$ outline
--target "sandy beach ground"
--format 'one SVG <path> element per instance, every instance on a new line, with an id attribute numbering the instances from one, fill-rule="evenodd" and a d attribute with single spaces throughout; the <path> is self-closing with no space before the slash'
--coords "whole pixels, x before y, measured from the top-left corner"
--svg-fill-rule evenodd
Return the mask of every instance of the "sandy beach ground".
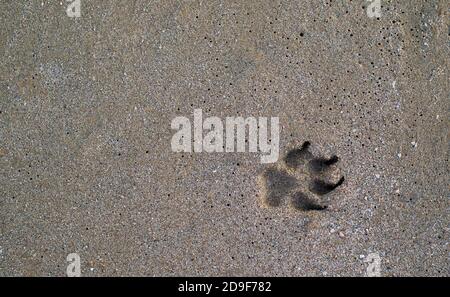
<path id="1" fill-rule="evenodd" d="M 66 276 L 67 254 L 76 253 L 80 256 L 82 276 L 364 276 L 376 257 L 381 276 L 449 276 L 449 22 L 449 2 L 444 0 L 383 1 L 379 17 L 367 15 L 369 0 L 276 1 L 81 1 L 80 17 L 70 17 L 66 12 L 69 1 L 18 1 L 2 0 L 0 10 L 0 276 Z M 276 164 L 262 164 L 259 153 L 181 153 L 171 150 L 172 120 L 180 115 L 193 120 L 194 109 L 201 109 L 204 117 L 279 117 L 280 156 Z M 291 208 L 288 194 L 276 206 L 264 202 L 273 185 L 263 180 L 271 170 L 283 167 L 286 153 L 309 140 L 311 155 L 338 158 L 332 178 L 346 176 L 343 184 L 319 199 L 328 209 L 304 211 Z M 298 187 L 307 190 L 310 173 L 285 170 L 299 179 Z M 281 177 L 282 191 L 287 177 Z"/>

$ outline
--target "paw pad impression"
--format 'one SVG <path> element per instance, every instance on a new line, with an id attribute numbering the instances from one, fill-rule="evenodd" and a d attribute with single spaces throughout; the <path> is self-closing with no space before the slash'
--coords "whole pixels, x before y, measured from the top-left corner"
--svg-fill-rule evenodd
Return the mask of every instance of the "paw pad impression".
<path id="1" fill-rule="evenodd" d="M 321 197 L 333 191 L 344 183 L 344 177 L 338 175 L 338 171 L 335 165 L 340 160 L 336 155 L 329 158 L 315 157 L 310 151 L 310 142 L 306 140 L 301 147 L 290 150 L 277 166 L 267 168 L 260 176 L 260 180 L 263 189 L 262 198 L 263 205 L 267 207 L 277 207 L 281 205 L 285 199 L 289 199 L 289 204 L 293 209 L 304 211 L 318 210 L 319 211 L 324 210 L 328 207 L 322 203 Z"/>

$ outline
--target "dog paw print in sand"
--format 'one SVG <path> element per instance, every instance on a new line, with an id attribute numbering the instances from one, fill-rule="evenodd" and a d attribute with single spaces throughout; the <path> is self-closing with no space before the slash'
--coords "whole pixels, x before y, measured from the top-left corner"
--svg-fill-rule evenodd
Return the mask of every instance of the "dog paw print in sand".
<path id="1" fill-rule="evenodd" d="M 307 141 L 301 147 L 290 150 L 285 157 L 273 166 L 266 169 L 260 176 L 262 191 L 261 201 L 263 205 L 270 208 L 279 207 L 287 200 L 290 207 L 296 210 L 305 211 L 323 211 L 328 207 L 324 201 L 325 196 L 335 190 L 344 183 L 344 176 L 340 175 L 340 171 L 337 165 L 339 159 L 336 155 L 330 158 L 316 157 L 310 151 L 311 144 Z"/>

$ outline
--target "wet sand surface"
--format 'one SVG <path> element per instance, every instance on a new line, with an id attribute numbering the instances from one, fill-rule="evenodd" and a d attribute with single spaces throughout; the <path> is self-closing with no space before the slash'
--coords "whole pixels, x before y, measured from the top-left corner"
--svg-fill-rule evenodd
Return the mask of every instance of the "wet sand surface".
<path id="1" fill-rule="evenodd" d="M 449 100 L 449 46 L 448 1 L 383 1 L 379 19 L 367 16 L 367 1 L 81 1 L 81 18 L 67 17 L 65 1 L 4 1 L 0 2 L 1 41 L 0 82 L 0 276 L 65 276 L 68 253 L 80 254 L 82 276 L 365 276 L 368 254 L 380 255 L 382 276 L 448 276 L 449 186 L 448 138 Z M 280 158 L 276 164 L 262 164 L 258 153 L 173 153 L 171 121 L 178 116 L 193 118 L 194 109 L 202 109 L 203 117 L 280 117 Z M 334 178 L 345 176 L 343 184 L 320 198 L 326 210 L 303 210 L 302 196 L 296 196 L 298 209 L 289 204 L 288 191 L 302 190 L 312 177 L 309 171 L 299 172 L 286 167 L 283 160 L 288 152 L 309 141 L 311 154 L 325 157 L 338 156 Z M 264 203 L 270 193 L 287 194 L 278 203 Z M 292 188 L 288 176 L 295 176 Z"/>

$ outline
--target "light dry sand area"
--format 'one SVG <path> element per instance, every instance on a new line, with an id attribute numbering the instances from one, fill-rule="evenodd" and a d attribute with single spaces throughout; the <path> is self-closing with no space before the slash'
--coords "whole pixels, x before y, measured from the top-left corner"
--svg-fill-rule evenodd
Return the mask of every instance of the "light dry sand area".
<path id="1" fill-rule="evenodd" d="M 449 276 L 449 62 L 449 2 L 445 0 L 381 0 L 381 16 L 368 16 L 368 0 L 240 1 L 80 0 L 80 18 L 65 12 L 70 2 L 43 0 L 36 1 L 0 0 L 0 276 L 66 276 L 68 254 L 79 254 L 82 276 L 364 276 L 374 271 L 383 276 Z M 170 123 L 181 115 L 193 121 L 194 109 L 201 109 L 203 117 L 279 118 L 279 158 L 275 164 L 262 164 L 260 152 L 174 152 L 170 143 L 175 132 Z M 318 157 L 328 158 L 339 157 L 328 162 L 333 169 L 326 177 L 331 184 L 345 177 L 334 190 L 329 184 L 310 186 L 324 163 L 306 163 Z"/>

